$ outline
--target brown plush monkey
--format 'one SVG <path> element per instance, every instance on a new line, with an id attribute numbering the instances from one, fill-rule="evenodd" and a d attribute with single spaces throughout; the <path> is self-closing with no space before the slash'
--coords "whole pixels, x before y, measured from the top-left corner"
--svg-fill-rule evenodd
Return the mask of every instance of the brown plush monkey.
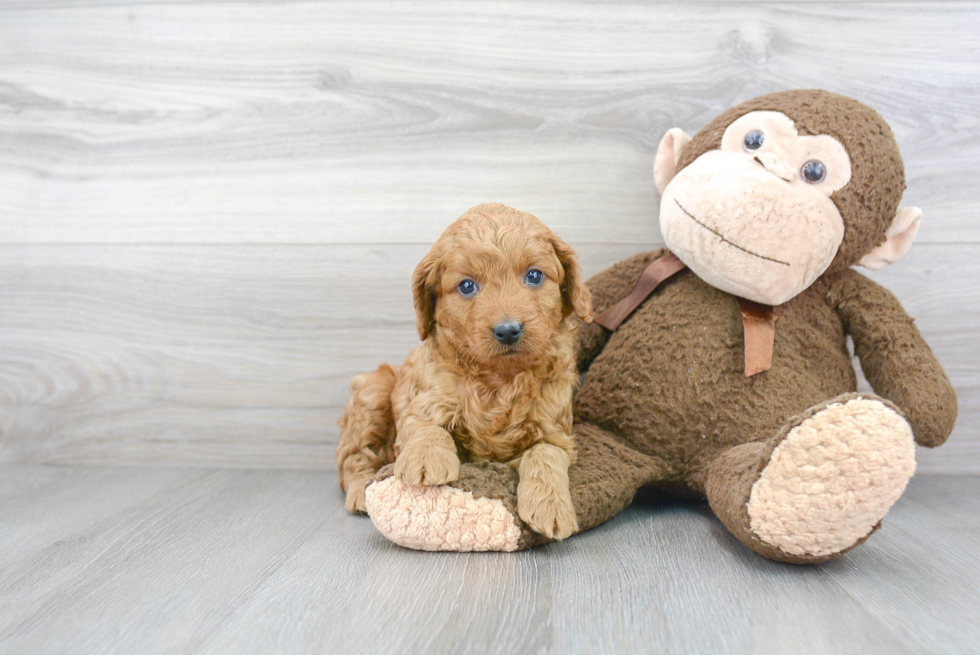
<path id="1" fill-rule="evenodd" d="M 588 282 L 596 311 L 605 313 L 607 327 L 583 325 L 579 333 L 581 369 L 589 371 L 575 401 L 575 431 L 580 457 L 568 473 L 581 531 L 597 525 L 628 506 L 639 488 L 651 487 L 705 498 L 726 527 L 748 547 L 770 559 L 800 563 L 824 561 L 840 555 L 867 539 L 903 491 L 915 468 L 914 444 L 935 448 L 948 438 L 956 417 L 956 395 L 939 363 L 893 295 L 850 268 L 856 264 L 875 269 L 902 257 L 918 230 L 921 210 L 897 208 L 905 187 L 903 165 L 891 130 L 876 112 L 852 99 L 822 91 L 791 91 L 755 98 L 722 114 L 691 138 L 675 127 L 664 136 L 657 154 L 653 176 L 662 196 L 661 229 L 669 250 L 642 254 L 616 264 Z M 546 541 L 516 518 L 516 474 L 503 464 L 465 464 L 452 485 L 425 488 L 405 486 L 383 469 L 367 492 L 368 511 L 378 528 L 393 541 L 412 548 L 442 550 L 449 541 L 471 550 L 515 550 Z M 856 379 L 845 340 L 849 334 L 875 395 L 856 393 Z M 649 278 L 664 278 L 651 293 Z"/>

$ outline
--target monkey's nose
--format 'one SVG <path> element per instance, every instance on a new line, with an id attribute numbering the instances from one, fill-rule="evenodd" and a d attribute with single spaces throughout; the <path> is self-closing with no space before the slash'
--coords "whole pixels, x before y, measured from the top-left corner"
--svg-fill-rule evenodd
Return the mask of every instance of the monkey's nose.
<path id="1" fill-rule="evenodd" d="M 776 155 L 772 153 L 759 153 L 753 159 L 769 172 L 786 181 L 792 181 L 795 175 L 795 171 L 787 165 Z"/>
<path id="2" fill-rule="evenodd" d="M 515 321 L 504 321 L 495 325 L 493 332 L 495 338 L 503 345 L 511 345 L 517 342 L 521 337 L 523 330 L 523 326 Z"/>

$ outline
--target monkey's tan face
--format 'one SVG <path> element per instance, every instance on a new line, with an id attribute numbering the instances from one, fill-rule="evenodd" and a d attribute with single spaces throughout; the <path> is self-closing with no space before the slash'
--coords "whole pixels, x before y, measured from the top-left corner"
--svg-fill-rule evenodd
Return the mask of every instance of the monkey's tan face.
<path id="1" fill-rule="evenodd" d="M 720 149 L 706 152 L 678 173 L 663 190 L 659 224 L 667 246 L 702 279 L 722 290 L 763 304 L 778 305 L 787 301 L 811 285 L 830 265 L 844 237 L 844 222 L 830 195 L 848 182 L 851 175 L 850 160 L 844 147 L 831 135 L 799 136 L 792 120 L 780 112 L 755 111 L 738 118 L 725 130 Z"/>

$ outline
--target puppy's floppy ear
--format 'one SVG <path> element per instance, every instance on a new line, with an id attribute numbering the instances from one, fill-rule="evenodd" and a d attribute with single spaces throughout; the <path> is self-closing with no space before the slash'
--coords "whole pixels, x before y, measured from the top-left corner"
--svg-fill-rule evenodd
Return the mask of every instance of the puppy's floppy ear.
<path id="1" fill-rule="evenodd" d="M 591 322 L 594 316 L 592 306 L 591 295 L 582 278 L 581 271 L 575 251 L 556 235 L 552 234 L 550 240 L 553 248 L 564 271 L 564 278 L 561 285 L 563 304 L 563 312 L 566 317 L 573 312 L 587 323 Z"/>
<path id="2" fill-rule="evenodd" d="M 437 242 L 416 268 L 413 275 L 413 295 L 417 318 L 417 327 L 421 340 L 425 340 L 431 335 L 435 328 L 435 310 L 438 286 L 440 282 L 440 268 L 441 250 Z"/>

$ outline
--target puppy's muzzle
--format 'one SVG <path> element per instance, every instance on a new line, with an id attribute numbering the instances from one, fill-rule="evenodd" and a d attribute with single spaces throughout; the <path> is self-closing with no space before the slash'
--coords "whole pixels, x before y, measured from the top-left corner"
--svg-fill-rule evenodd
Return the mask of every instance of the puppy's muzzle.
<path id="1" fill-rule="evenodd" d="M 523 332 L 523 326 L 515 321 L 504 321 L 495 325 L 493 332 L 495 338 L 503 345 L 513 345 L 519 340 Z"/>

